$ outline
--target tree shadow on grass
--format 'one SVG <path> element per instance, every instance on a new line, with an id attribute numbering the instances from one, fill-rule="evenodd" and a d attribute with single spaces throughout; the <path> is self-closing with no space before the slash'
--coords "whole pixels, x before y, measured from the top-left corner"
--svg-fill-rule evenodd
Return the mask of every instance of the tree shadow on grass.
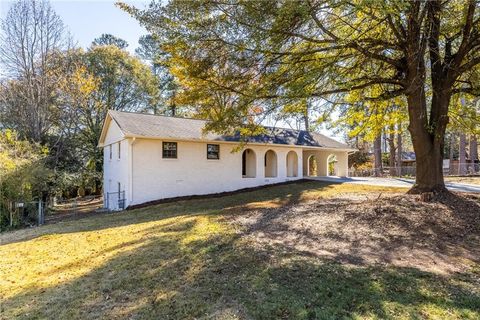
<path id="1" fill-rule="evenodd" d="M 336 184 L 314 181 L 303 181 L 286 185 L 274 186 L 268 188 L 215 198 L 191 200 L 185 200 L 148 207 L 131 211 L 118 212 L 96 216 L 91 216 L 86 219 L 82 219 L 71 221 L 67 221 L 51 225 L 47 225 L 37 228 L 26 229 L 0 234 L 0 245 L 31 240 L 45 235 L 70 233 L 100 230 L 117 227 L 186 215 L 216 214 L 225 209 L 235 209 L 248 210 L 247 204 L 254 202 L 267 201 L 275 201 L 279 203 L 290 203 L 299 200 L 302 194 L 314 190 L 325 190 L 330 188 Z"/>
<path id="2" fill-rule="evenodd" d="M 424 318 L 429 316 L 429 312 L 441 318 L 477 318 L 480 314 L 480 297 L 478 291 L 471 290 L 475 280 L 468 274 L 460 274 L 450 278 L 408 268 L 380 267 L 347 267 L 339 263 L 315 258 L 306 258 L 293 251 L 286 254 L 279 254 L 274 247 L 258 248 L 251 246 L 240 235 L 230 232 L 213 232 L 203 237 L 196 237 L 197 223 L 178 222 L 149 228 L 140 246 L 115 256 L 102 265 L 75 279 L 49 288 L 26 288 L 21 294 L 2 300 L 0 318 L 34 319 L 38 318 L 65 319 L 222 319 L 230 317 L 240 319 L 307 319 L 369 317 L 385 319 L 402 317 L 409 318 Z M 58 270 L 60 276 L 67 269 Z"/>
<path id="3" fill-rule="evenodd" d="M 471 262 L 480 264 L 480 205 L 467 197 L 452 194 L 450 199 L 444 199 L 437 203 L 425 203 L 416 201 L 413 196 L 389 196 L 371 200 L 356 200 L 337 198 L 306 202 L 250 212 L 238 217 L 233 217 L 234 223 L 241 225 L 244 236 L 253 239 L 259 247 L 271 245 L 286 253 L 291 251 L 308 256 L 333 259 L 343 263 L 366 266 L 378 263 L 406 267 L 418 268 L 425 271 L 449 274 L 456 272 L 463 272 Z"/>

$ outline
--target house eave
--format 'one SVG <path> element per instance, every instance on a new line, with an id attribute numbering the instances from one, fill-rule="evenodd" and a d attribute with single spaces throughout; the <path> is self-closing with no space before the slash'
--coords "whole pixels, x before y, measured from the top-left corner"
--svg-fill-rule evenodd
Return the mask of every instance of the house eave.
<path id="1" fill-rule="evenodd" d="M 98 144 L 97 145 L 98 148 L 102 148 L 106 146 L 106 144 L 104 143 L 106 136 L 107 132 L 111 122 L 114 121 L 125 138 L 125 133 L 122 129 L 119 124 L 115 119 L 115 118 L 111 116 L 110 111 L 108 111 L 103 124 L 101 133 Z"/>
<path id="2" fill-rule="evenodd" d="M 225 141 L 210 139 L 190 139 L 171 137 L 165 137 L 149 136 L 129 134 L 125 134 L 125 138 L 145 139 L 150 140 L 170 140 L 186 142 L 207 142 L 227 144 L 238 145 L 240 142 L 232 141 Z M 355 152 L 359 150 L 352 148 L 336 148 L 332 147 L 312 146 L 297 145 L 285 144 L 265 143 L 251 142 L 247 142 L 246 145 L 265 146 L 271 145 L 276 147 L 295 148 L 307 149 L 318 150 L 339 151 L 348 152 Z"/>

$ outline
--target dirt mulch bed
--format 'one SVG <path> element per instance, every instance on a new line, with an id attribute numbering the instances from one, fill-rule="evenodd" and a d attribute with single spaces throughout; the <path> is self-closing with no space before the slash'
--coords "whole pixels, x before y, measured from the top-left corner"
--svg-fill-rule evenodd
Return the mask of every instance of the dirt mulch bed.
<path id="1" fill-rule="evenodd" d="M 463 271 L 480 262 L 480 194 L 449 193 L 436 197 L 433 202 L 420 202 L 418 196 L 399 194 L 370 194 L 365 195 L 351 194 L 343 194 L 333 198 L 312 200 L 304 202 L 292 203 L 276 208 L 250 210 L 243 214 L 231 215 L 230 222 L 239 227 L 239 232 L 256 246 L 267 247 L 285 252 L 334 259 L 343 263 L 358 265 L 391 265 L 403 267 L 412 267 L 431 272 L 446 274 Z"/>

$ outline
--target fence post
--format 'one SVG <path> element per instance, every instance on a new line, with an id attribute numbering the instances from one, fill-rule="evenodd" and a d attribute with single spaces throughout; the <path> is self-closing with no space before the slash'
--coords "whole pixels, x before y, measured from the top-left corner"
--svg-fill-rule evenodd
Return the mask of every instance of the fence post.
<path id="1" fill-rule="evenodd" d="M 13 209 L 14 207 L 13 202 L 10 202 L 9 208 L 10 216 L 10 227 L 13 227 Z"/>
<path id="2" fill-rule="evenodd" d="M 39 199 L 38 204 L 38 224 L 39 226 L 43 224 L 43 218 L 42 205 L 42 201 L 43 200 Z"/>

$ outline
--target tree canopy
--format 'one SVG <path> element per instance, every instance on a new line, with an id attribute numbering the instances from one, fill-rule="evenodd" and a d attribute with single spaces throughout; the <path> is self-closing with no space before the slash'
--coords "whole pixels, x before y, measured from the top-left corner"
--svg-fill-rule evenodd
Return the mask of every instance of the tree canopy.
<path id="1" fill-rule="evenodd" d="M 400 98 L 406 103 L 397 104 L 397 111 L 408 115 L 408 126 L 417 158 L 417 184 L 412 191 L 444 190 L 442 163 L 445 130 L 449 121 L 452 96 L 463 94 L 475 95 L 479 93 L 478 66 L 480 62 L 479 3 L 475 0 L 435 1 L 379 1 L 363 0 L 349 1 L 337 0 L 281 1 L 209 1 L 189 2 L 181 1 L 155 2 L 147 9 L 142 11 L 126 4 L 119 5 L 138 19 L 159 41 L 163 50 L 169 54 L 173 72 L 181 84 L 184 103 L 199 106 L 201 114 L 208 116 L 213 122 L 211 129 L 220 131 L 251 124 L 251 119 L 260 120 L 266 115 L 280 116 L 287 106 L 298 106 L 291 109 L 295 114 L 305 108 L 307 99 L 315 107 L 342 105 L 352 109 L 358 102 L 367 102 L 374 106 L 378 114 L 386 112 L 382 102 Z M 356 104 L 345 103 L 346 94 L 356 94 Z M 228 103 L 212 103 L 220 93 Z M 322 101 L 335 102 L 326 105 Z"/>
<path id="2" fill-rule="evenodd" d="M 128 111 L 144 111 L 159 102 L 159 80 L 146 63 L 124 50 L 127 45 L 125 41 L 111 35 L 105 34 L 95 40 L 87 50 L 75 47 L 65 26 L 48 1 L 34 1 L 20 0 L 13 3 L 1 23 L 0 44 L 0 57 L 1 69 L 6 72 L 6 77 L 0 79 L 0 176 L 0 228 L 4 222 L 5 212 L 12 201 L 44 198 L 48 196 L 75 196 L 78 188 L 89 189 L 91 193 L 101 193 L 102 151 L 97 146 L 103 123 L 109 109 Z"/>
<path id="3" fill-rule="evenodd" d="M 110 34 L 103 34 L 99 37 L 94 39 L 92 43 L 92 46 L 99 46 L 112 45 L 117 47 L 120 49 L 124 49 L 128 47 L 128 45 L 127 41 Z"/>

